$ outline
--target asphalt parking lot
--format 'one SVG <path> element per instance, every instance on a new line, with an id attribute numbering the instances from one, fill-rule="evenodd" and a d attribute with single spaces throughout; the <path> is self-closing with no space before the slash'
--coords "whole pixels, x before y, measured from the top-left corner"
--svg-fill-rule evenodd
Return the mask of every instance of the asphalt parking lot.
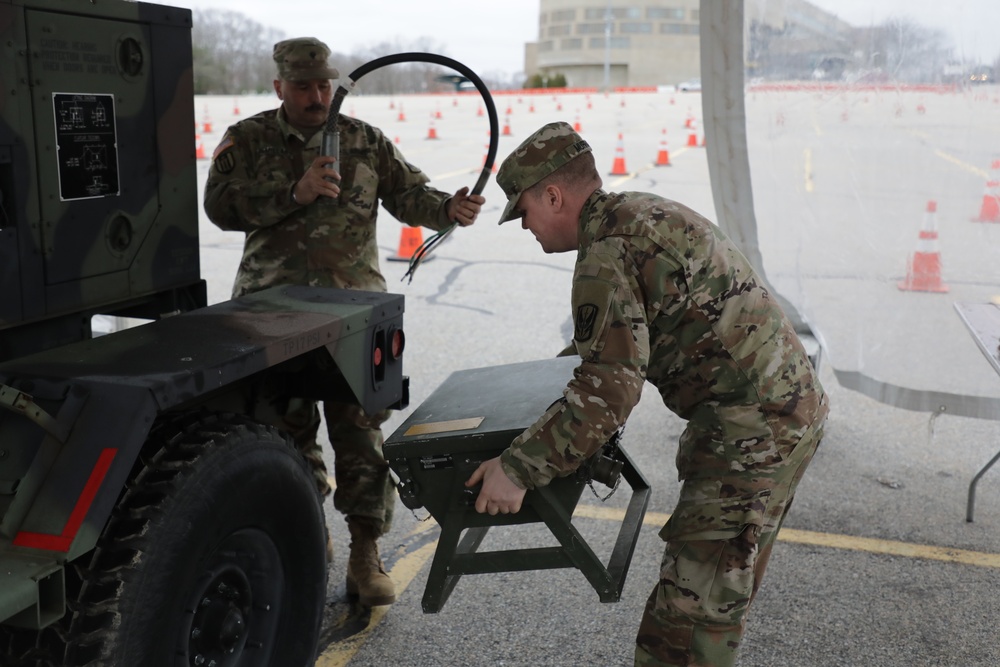
<path id="1" fill-rule="evenodd" d="M 987 473 L 977 489 L 975 522 L 965 521 L 967 492 L 973 475 L 1000 450 L 1000 422 L 894 408 L 841 386 L 829 360 L 820 369 L 833 406 L 825 438 L 801 485 L 749 621 L 739 666 L 991 666 L 1000 664 L 995 617 L 1000 569 L 1000 468 Z M 398 506 L 394 528 L 380 543 L 400 595 L 393 606 L 360 611 L 347 604 L 344 583 L 348 530 L 330 505 L 326 513 L 336 543 L 320 666 L 541 665 L 631 665 L 634 636 L 644 601 L 655 580 L 662 548 L 657 532 L 673 506 L 678 488 L 672 459 L 683 424 L 648 391 L 628 422 L 623 444 L 652 485 L 651 500 L 620 601 L 603 605 L 582 574 L 572 569 L 463 576 L 439 613 L 423 614 L 421 599 L 440 528 L 422 512 Z M 411 405 L 386 424 L 387 436 L 454 371 L 549 358 L 564 346 L 572 327 L 568 305 L 573 256 L 543 254 L 529 234 L 512 225 L 496 226 L 503 199 L 492 179 L 484 193 L 488 202 L 476 226 L 456 231 L 419 270 L 411 283 L 401 282 L 406 263 L 382 262 L 390 290 L 406 295 L 406 373 L 411 377 Z M 512 132 L 500 138 L 498 161 L 540 124 L 557 118 L 582 124 L 581 133 L 593 143 L 598 166 L 610 165 L 621 145 L 629 173 L 605 177 L 606 190 L 654 190 L 712 216 L 714 211 L 703 148 L 686 144 L 685 115 L 701 113 L 698 93 L 496 97 L 498 110 Z M 376 124 L 444 191 L 473 184 L 486 152 L 487 126 L 474 96 L 348 97 L 343 110 Z M 962 391 L 964 377 L 996 395 L 1000 386 L 947 302 L 918 297 L 897 308 L 894 322 L 910 334 L 925 318 L 955 344 L 946 351 L 931 339 L 907 354 L 867 351 L 879 357 L 878 372 L 895 369 L 903 379 L 918 365 L 950 391 Z M 780 254 L 768 268 L 793 294 L 804 280 L 826 297 L 813 322 L 833 345 L 850 340 L 853 329 L 837 325 L 881 306 L 858 277 L 872 273 L 871 267 L 845 273 L 808 249 L 793 261 Z M 975 278 L 977 267 L 997 262 L 1000 225 L 981 225 L 945 247 L 956 273 L 948 274 L 956 300 L 987 301 L 1000 294 L 1000 283 Z M 227 298 L 242 246 L 242 235 L 216 230 L 202 215 L 202 265 L 212 302 Z M 586 490 L 573 522 L 599 555 L 607 557 L 629 496 L 623 489 L 604 502 Z M 214 128 L 200 136 L 209 156 L 229 121 L 275 105 L 273 97 L 232 98 L 197 98 L 196 117 L 212 117 Z M 523 548 L 553 540 L 540 525 L 491 530 L 481 549 Z M 940 194 L 977 208 L 981 183 L 974 174 Z M 397 251 L 401 228 L 383 211 L 378 236 L 383 258 Z M 906 259 L 870 253 L 873 265 L 882 266 L 892 294 Z M 776 126 L 774 110 L 758 139 L 779 145 L 792 120 Z M 831 206 L 845 185 L 833 180 L 816 206 Z M 653 166 L 665 136 L 669 138 L 671 168 Z M 892 128 L 869 139 L 894 145 Z M 840 106 L 832 107 L 825 128 L 841 118 Z M 209 162 L 199 161 L 199 185 L 203 185 Z M 839 242 L 828 229 L 817 246 Z M 774 203 L 763 203 L 762 218 L 776 211 Z M 984 140 L 1000 145 L 996 128 Z M 917 221 L 922 211 L 921 193 L 915 199 Z M 427 139 L 431 120 L 439 139 Z M 916 239 L 916 227 L 897 232 Z M 908 126 L 901 134 L 932 131 Z M 802 192 L 787 197 L 798 205 Z"/>

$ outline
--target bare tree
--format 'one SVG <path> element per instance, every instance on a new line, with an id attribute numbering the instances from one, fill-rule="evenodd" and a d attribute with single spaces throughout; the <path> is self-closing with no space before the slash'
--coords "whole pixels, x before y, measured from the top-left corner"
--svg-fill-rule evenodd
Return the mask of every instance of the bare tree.
<path id="1" fill-rule="evenodd" d="M 192 35 L 193 45 L 195 93 L 200 94 L 237 94 L 271 91 L 276 67 L 272 60 L 273 44 L 287 37 L 283 32 L 258 24 L 240 12 L 217 10 L 194 10 Z M 450 67 L 416 61 L 389 65 L 370 72 L 359 80 L 352 94 L 380 94 L 385 95 L 450 90 L 450 86 L 437 81 L 438 75 L 455 73 Z M 445 47 L 428 36 L 414 39 L 382 41 L 352 53 L 332 53 L 331 60 L 344 78 L 361 66 L 380 57 L 409 52 L 430 53 L 447 56 Z M 492 78 L 483 77 L 484 83 L 493 88 L 509 87 L 514 79 L 503 80 L 502 73 Z"/>
<path id="2" fill-rule="evenodd" d="M 946 46 L 948 39 L 942 30 L 922 26 L 909 19 L 896 17 L 889 19 L 874 29 L 873 40 L 873 47 L 881 52 L 886 71 L 892 80 L 911 83 L 922 82 L 932 82 L 938 77 L 952 50 Z"/>
<path id="3" fill-rule="evenodd" d="M 271 55 L 275 43 L 285 38 L 284 32 L 257 23 L 238 11 L 210 10 L 194 10 L 192 36 L 193 48 L 195 93 L 236 94 L 250 92 L 263 92 L 271 89 L 275 68 Z"/>
<path id="4" fill-rule="evenodd" d="M 396 94 L 433 91 L 440 90 L 442 86 L 435 80 L 438 75 L 454 72 L 449 68 L 421 61 L 412 61 L 391 64 L 370 72 L 358 81 L 356 91 L 360 94 Z M 344 62 L 352 63 L 348 69 L 338 64 L 342 76 L 346 76 L 360 66 L 373 60 L 386 56 L 411 52 L 428 53 L 447 56 L 444 46 L 424 36 L 407 42 L 398 39 L 380 42 L 348 56 L 340 56 Z"/>

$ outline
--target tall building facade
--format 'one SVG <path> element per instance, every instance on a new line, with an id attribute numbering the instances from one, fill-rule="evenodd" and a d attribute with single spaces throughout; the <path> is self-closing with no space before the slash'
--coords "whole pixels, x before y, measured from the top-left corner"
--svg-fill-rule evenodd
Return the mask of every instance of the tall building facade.
<path id="1" fill-rule="evenodd" d="M 562 73 L 568 87 L 617 87 L 667 85 L 700 76 L 698 0 L 573 0 L 540 0 L 538 42 L 526 45 L 525 70 L 528 75 L 537 73 L 547 77 Z"/>
<path id="2" fill-rule="evenodd" d="M 538 41 L 525 44 L 525 74 L 546 76 L 564 75 L 567 87 L 638 87 L 672 85 L 700 76 L 700 0 L 539 0 Z M 851 26 L 804 0 L 746 0 L 744 10 L 747 26 L 744 46 L 751 75 L 758 74 L 796 78 L 818 71 L 838 75 L 850 58 Z"/>

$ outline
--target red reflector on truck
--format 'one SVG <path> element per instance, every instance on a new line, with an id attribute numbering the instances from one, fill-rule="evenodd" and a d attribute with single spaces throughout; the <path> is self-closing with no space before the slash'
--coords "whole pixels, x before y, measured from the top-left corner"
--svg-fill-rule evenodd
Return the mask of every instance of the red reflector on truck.
<path id="1" fill-rule="evenodd" d="M 111 448 L 106 448 L 101 453 L 60 535 L 20 531 L 14 536 L 13 545 L 18 546 L 64 552 L 68 551 L 105 477 L 118 450 Z"/>

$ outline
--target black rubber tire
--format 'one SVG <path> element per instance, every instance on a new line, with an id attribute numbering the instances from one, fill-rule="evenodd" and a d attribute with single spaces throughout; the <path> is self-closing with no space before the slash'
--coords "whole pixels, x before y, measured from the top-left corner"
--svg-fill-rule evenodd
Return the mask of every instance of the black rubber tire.
<path id="1" fill-rule="evenodd" d="M 82 577 L 83 581 L 67 634 L 66 666 L 137 666 L 294 667 L 314 664 L 326 590 L 325 525 L 321 501 L 305 461 L 282 433 L 235 415 L 202 414 L 196 419 L 182 419 L 156 426 L 144 451 L 153 453 L 137 465 L 128 489 L 116 508 Z"/>

